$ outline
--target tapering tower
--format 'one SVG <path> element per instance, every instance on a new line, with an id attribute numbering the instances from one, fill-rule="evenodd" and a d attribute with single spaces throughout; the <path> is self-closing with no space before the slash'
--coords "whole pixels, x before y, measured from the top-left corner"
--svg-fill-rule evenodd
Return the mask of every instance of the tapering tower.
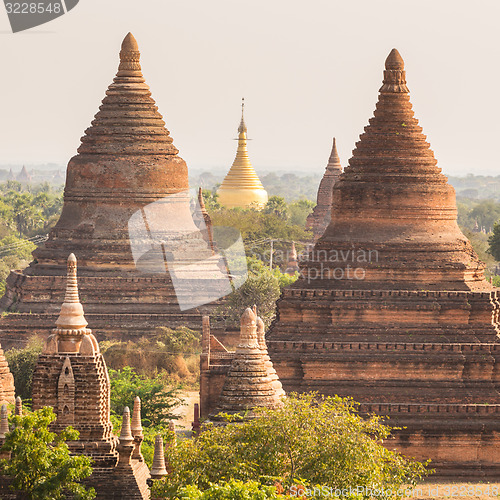
<path id="1" fill-rule="evenodd" d="M 124 449 L 123 436 L 127 421 L 123 423 L 120 439 L 113 435 L 110 417 L 110 383 L 106 364 L 94 335 L 87 325 L 79 295 L 77 276 L 77 259 L 72 253 L 67 260 L 67 281 L 64 301 L 52 335 L 47 339 L 44 350 L 38 359 L 33 378 L 32 397 L 34 411 L 45 406 L 52 406 L 58 418 L 51 427 L 56 434 L 69 425 L 79 431 L 79 439 L 68 444 L 72 453 L 90 456 L 93 461 L 93 474 L 85 482 L 96 489 L 97 499 L 104 500 L 112 497 L 121 500 L 142 500 L 150 497 L 146 482 L 149 477 L 149 471 L 140 454 L 140 442 L 136 443 L 137 453 L 132 457 L 133 445 L 126 441 L 130 448 Z M 134 419 L 140 421 L 140 404 Z M 130 434 L 130 421 L 127 428 Z"/>
<path id="2" fill-rule="evenodd" d="M 331 152 L 328 163 L 326 167 L 325 172 L 319 186 L 317 196 L 317 204 L 312 213 L 307 217 L 306 228 L 313 232 L 314 242 L 321 237 L 331 221 L 331 216 L 333 188 L 342 173 L 342 168 L 336 145 L 336 139 L 334 138 Z"/>
<path id="3" fill-rule="evenodd" d="M 221 273 L 208 241 L 193 222 L 189 201 L 188 171 L 185 161 L 180 157 L 142 74 L 139 47 L 133 35 L 129 33 L 122 42 L 118 71 L 90 127 L 86 130 L 77 154 L 69 161 L 61 217 L 50 233 L 47 241 L 33 252 L 34 260 L 25 271 L 13 271 L 8 278 L 7 291 L 0 304 L 3 310 L 21 313 L 2 319 L 0 326 L 6 345 L 10 337 L 18 339 L 27 330 L 44 333 L 49 332 L 60 302 L 67 255 L 74 251 L 80 258 L 80 288 L 91 323 L 102 332 L 113 336 L 114 331 L 130 336 L 147 334 L 153 327 L 168 324 L 174 326 L 182 324 L 201 329 L 201 313 L 195 306 L 182 308 L 179 289 L 173 282 L 173 277 L 197 275 L 197 290 L 211 288 L 206 299 L 198 302 L 204 304 L 223 296 L 229 287 Z M 184 298 L 192 295 L 191 282 L 182 279 Z"/>
<path id="4" fill-rule="evenodd" d="M 441 171 L 412 111 L 403 60 L 395 48 L 386 60 L 384 78 L 375 112 L 356 146 L 349 164 L 333 189 L 331 223 L 301 266 L 302 276 L 284 291 L 278 303 L 277 317 L 268 336 L 269 353 L 286 391 L 318 390 L 323 393 L 350 396 L 362 403 L 361 411 L 391 415 L 391 424 L 407 428 L 398 432 L 397 446 L 405 453 L 422 459 L 430 458 L 440 474 L 498 477 L 500 458 L 500 389 L 499 294 L 483 277 L 484 267 L 458 226 L 454 191 Z"/>
<path id="5" fill-rule="evenodd" d="M 32 401 L 35 410 L 45 406 L 52 406 L 57 414 L 57 420 L 54 425 L 54 431 L 60 431 L 70 424 L 80 432 L 80 437 L 76 448 L 78 452 L 90 455 L 101 465 L 114 465 L 117 457 L 116 449 L 117 441 L 112 432 L 112 425 L 110 419 L 110 390 L 107 369 L 96 339 L 87 325 L 79 295 L 76 272 L 77 263 L 75 255 L 71 254 L 67 260 L 67 282 L 65 296 L 53 333 L 47 340 L 43 351 L 38 360 L 33 378 Z"/>
<path id="6" fill-rule="evenodd" d="M 218 413 L 222 412 L 232 414 L 245 414 L 251 417 L 252 409 L 258 407 L 277 408 L 282 405 L 281 398 L 284 392 L 268 355 L 265 342 L 262 320 L 257 317 L 255 305 L 253 310 L 247 307 L 241 318 L 240 340 L 230 367 L 227 373 L 219 400 L 216 409 L 211 417 L 212 420 L 219 420 Z"/>
<path id="7" fill-rule="evenodd" d="M 268 200 L 268 196 L 252 165 L 248 154 L 247 143 L 247 128 L 244 119 L 244 99 L 242 102 L 242 115 L 240 124 L 238 130 L 238 146 L 236 156 L 232 165 L 228 173 L 217 191 L 220 203 L 227 208 L 244 207 L 248 207 L 253 206 L 257 208 L 263 208 Z"/>

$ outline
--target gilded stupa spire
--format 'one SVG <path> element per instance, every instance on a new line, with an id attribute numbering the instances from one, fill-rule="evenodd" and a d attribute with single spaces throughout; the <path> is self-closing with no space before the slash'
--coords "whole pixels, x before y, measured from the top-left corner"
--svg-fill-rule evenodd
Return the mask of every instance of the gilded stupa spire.
<path id="1" fill-rule="evenodd" d="M 245 133 L 246 135 L 247 129 L 244 119 L 244 104 L 245 106 L 244 100 L 244 96 L 242 99 L 242 112 L 240 124 L 238 130 L 239 133 Z"/>
<path id="2" fill-rule="evenodd" d="M 238 129 L 238 144 L 236 156 L 229 171 L 217 192 L 219 196 L 219 200 L 226 208 L 245 207 L 253 206 L 257 208 L 263 208 L 267 202 L 268 198 L 267 193 L 264 188 L 253 167 L 249 157 L 247 145 L 247 128 L 244 119 L 244 97 L 242 100 L 242 114 L 240 123 Z"/>

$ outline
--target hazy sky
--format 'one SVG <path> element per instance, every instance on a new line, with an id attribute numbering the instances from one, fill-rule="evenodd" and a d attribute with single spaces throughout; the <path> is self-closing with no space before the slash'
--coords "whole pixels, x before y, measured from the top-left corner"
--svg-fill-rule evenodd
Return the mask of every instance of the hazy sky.
<path id="1" fill-rule="evenodd" d="M 194 168 L 230 167 L 234 156 L 241 97 L 245 96 L 251 158 L 256 170 L 282 170 L 323 171 L 329 154 L 332 136 L 336 136 L 342 164 L 346 165 L 359 135 L 373 113 L 386 57 L 394 46 L 404 57 L 413 107 L 443 170 L 452 175 L 472 173 L 500 174 L 498 146 L 500 133 L 500 98 L 498 90 L 500 71 L 500 0 L 465 1 L 461 0 L 306 0 L 82 0 L 69 14 L 33 30 L 12 35 L 5 10 L 0 6 L 1 75 L 0 80 L 0 163 L 64 162 L 73 156 L 116 71 L 121 41 L 129 30 L 136 36 L 141 50 L 143 72 L 182 157 Z"/>

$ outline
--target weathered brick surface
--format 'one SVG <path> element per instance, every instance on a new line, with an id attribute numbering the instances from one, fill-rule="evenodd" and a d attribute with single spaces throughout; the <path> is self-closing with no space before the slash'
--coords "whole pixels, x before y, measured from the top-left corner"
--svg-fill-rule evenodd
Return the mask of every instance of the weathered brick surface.
<path id="1" fill-rule="evenodd" d="M 334 138 L 331 152 L 325 172 L 319 186 L 317 194 L 317 203 L 312 213 L 307 218 L 305 227 L 313 232 L 314 241 L 320 238 L 328 226 L 331 220 L 332 198 L 333 188 L 342 173 L 342 168 L 338 154 L 336 144 L 336 139 Z"/>
<path id="2" fill-rule="evenodd" d="M 27 338 L 25 314 L 41 315 L 40 323 L 51 324 L 49 317 L 56 312 L 62 290 L 59 283 L 64 278 L 67 254 L 74 252 L 80 261 L 81 291 L 88 313 L 97 316 L 108 313 L 129 315 L 120 328 L 123 336 L 141 334 L 157 326 L 175 326 L 183 324 L 201 330 L 201 318 L 204 308 L 180 312 L 177 297 L 193 294 L 193 285 L 189 279 L 184 280 L 185 289 L 175 291 L 166 267 L 157 274 L 149 273 L 150 259 L 157 258 L 162 264 L 165 250 L 157 241 L 166 241 L 176 248 L 175 257 L 178 264 L 186 264 L 203 284 L 196 281 L 197 290 L 207 290 L 207 302 L 213 299 L 224 284 L 214 276 L 219 262 L 193 221 L 189 203 L 187 165 L 180 157 L 142 74 L 138 47 L 135 41 L 121 48 L 119 69 L 90 127 L 86 130 L 77 154 L 68 163 L 62 213 L 48 240 L 33 252 L 34 260 L 26 270 L 11 273 L 7 281 L 7 290 L 0 302 L 0 309 L 22 314 L 0 319 L 0 339 L 10 340 Z M 148 250 L 138 261 L 140 270 L 136 266 L 131 246 L 131 239 Z M 129 223 L 134 214 L 142 215 L 144 224 L 130 234 Z M 112 321 L 105 324 L 92 323 L 101 331 L 115 334 L 117 328 Z M 151 209 L 151 204 L 160 201 L 163 212 L 159 213 L 158 203 Z M 152 316 L 144 326 L 144 315 Z M 211 312 L 215 305 L 205 306 Z"/>
<path id="3" fill-rule="evenodd" d="M 500 400 L 499 292 L 484 280 L 482 264 L 458 226 L 454 191 L 440 170 L 411 108 L 402 57 L 394 50 L 387 59 L 384 79 L 375 113 L 358 142 L 349 164 L 332 190 L 332 221 L 306 261 L 301 265 L 304 276 L 284 291 L 278 303 L 277 317 L 268 334 L 269 352 L 286 391 L 312 391 L 351 397 L 360 402 L 364 411 L 390 415 L 392 425 L 407 426 L 389 446 L 395 446 L 412 457 L 429 458 L 442 475 L 496 477 L 500 474 L 500 421 L 497 417 Z"/>
<path id="4" fill-rule="evenodd" d="M 51 427 L 54 432 L 60 432 L 69 425 L 79 431 L 79 440 L 67 443 L 72 453 L 92 457 L 93 475 L 85 482 L 96 489 L 98 499 L 149 499 L 149 491 L 146 481 L 149 477 L 149 472 L 140 455 L 135 459 L 131 459 L 133 437 L 130 430 L 130 419 L 127 422 L 131 443 L 122 443 L 113 433 L 110 418 L 110 382 L 105 361 L 99 349 L 98 343 L 88 326 L 79 297 L 76 258 L 72 253 L 67 260 L 67 281 L 64 301 L 52 335 L 47 339 L 43 352 L 39 357 L 33 377 L 32 390 L 33 410 L 51 405 L 58 417 Z M 126 444 L 130 444 L 128 453 L 122 453 Z"/>

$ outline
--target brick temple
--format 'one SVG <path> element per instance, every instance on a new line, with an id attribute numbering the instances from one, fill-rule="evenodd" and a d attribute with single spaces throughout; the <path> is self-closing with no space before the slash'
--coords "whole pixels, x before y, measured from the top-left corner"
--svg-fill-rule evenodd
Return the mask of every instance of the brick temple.
<path id="1" fill-rule="evenodd" d="M 0 322 L 0 336 L 6 349 L 11 344 L 17 347 L 28 333 L 50 333 L 62 298 L 67 255 L 72 252 L 80 257 L 80 290 L 90 322 L 107 338 L 128 339 L 148 334 L 157 326 L 173 327 L 182 325 L 201 330 L 201 315 L 212 310 L 212 305 L 180 309 L 180 301 L 189 302 L 195 294 L 199 304 L 205 304 L 230 292 L 229 282 L 224 278 L 219 257 L 215 255 L 207 236 L 193 220 L 188 193 L 188 171 L 185 161 L 180 157 L 142 74 L 139 49 L 135 39 L 129 32 L 122 44 L 118 71 L 90 127 L 86 130 L 77 154 L 68 163 L 62 213 L 55 227 L 51 230 L 47 241 L 33 252 L 34 260 L 26 270 L 13 270 L 7 280 L 7 290 L 0 302 L 2 311 L 17 313 L 2 318 Z M 172 276 L 182 276 L 177 282 L 181 287 L 173 287 Z"/>
<path id="2" fill-rule="evenodd" d="M 162 479 L 167 473 L 164 464 L 162 436 L 157 435 L 153 465 L 150 473 L 140 449 L 144 438 L 141 420 L 141 402 L 139 397 L 135 397 L 132 417 L 128 407 L 124 408 L 120 435 L 115 437 L 110 417 L 110 381 L 105 361 L 100 351 L 98 341 L 89 328 L 79 296 L 77 277 L 77 259 L 72 253 L 67 260 L 67 276 L 64 299 L 56 323 L 56 327 L 46 341 L 44 349 L 38 360 L 33 377 L 32 398 L 33 411 L 48 406 L 53 408 L 56 418 L 51 427 L 52 432 L 59 433 L 69 425 L 79 431 L 79 440 L 67 442 L 71 453 L 85 455 L 92 459 L 92 475 L 83 481 L 86 486 L 95 488 L 97 500 L 149 500 L 151 480 Z M 0 499 L 13 500 L 20 497 L 10 487 L 12 478 L 0 476 Z M 0 448 L 9 432 L 7 405 L 3 403 L 0 414 Z M 18 397 L 15 402 L 15 414 L 20 416 L 22 412 L 22 402 Z M 2 458 L 10 458 L 7 452 Z"/>
<path id="3" fill-rule="evenodd" d="M 307 217 L 306 224 L 306 229 L 312 230 L 314 242 L 321 237 L 328 226 L 331 220 L 332 196 L 333 188 L 342 173 L 342 168 L 336 145 L 336 140 L 334 137 L 331 153 L 323 176 L 318 189 L 317 196 L 317 203 L 312 213 Z"/>
<path id="4" fill-rule="evenodd" d="M 200 416 L 215 422 L 224 420 L 218 417 L 219 413 L 244 415 L 248 418 L 252 418 L 252 409 L 258 407 L 277 408 L 282 405 L 281 399 L 285 394 L 281 383 L 268 353 L 265 337 L 265 329 L 263 321 L 258 315 L 255 308 L 245 310 L 240 321 L 240 337 L 235 351 L 228 351 L 210 331 L 209 316 L 203 317 L 202 352 L 200 358 Z"/>
<path id="5" fill-rule="evenodd" d="M 392 426 L 405 426 L 388 445 L 419 459 L 430 458 L 441 476 L 498 478 L 500 473 L 500 385 L 499 292 L 484 279 L 484 266 L 458 227 L 455 193 L 443 175 L 412 111 L 403 60 L 394 49 L 386 60 L 383 83 L 374 115 L 362 134 L 347 168 L 333 188 L 331 223 L 301 266 L 303 276 L 284 291 L 278 303 L 278 314 L 267 336 L 270 355 L 285 390 L 302 392 L 313 390 L 332 395 L 350 396 L 361 403 L 360 412 L 389 415 Z"/>

